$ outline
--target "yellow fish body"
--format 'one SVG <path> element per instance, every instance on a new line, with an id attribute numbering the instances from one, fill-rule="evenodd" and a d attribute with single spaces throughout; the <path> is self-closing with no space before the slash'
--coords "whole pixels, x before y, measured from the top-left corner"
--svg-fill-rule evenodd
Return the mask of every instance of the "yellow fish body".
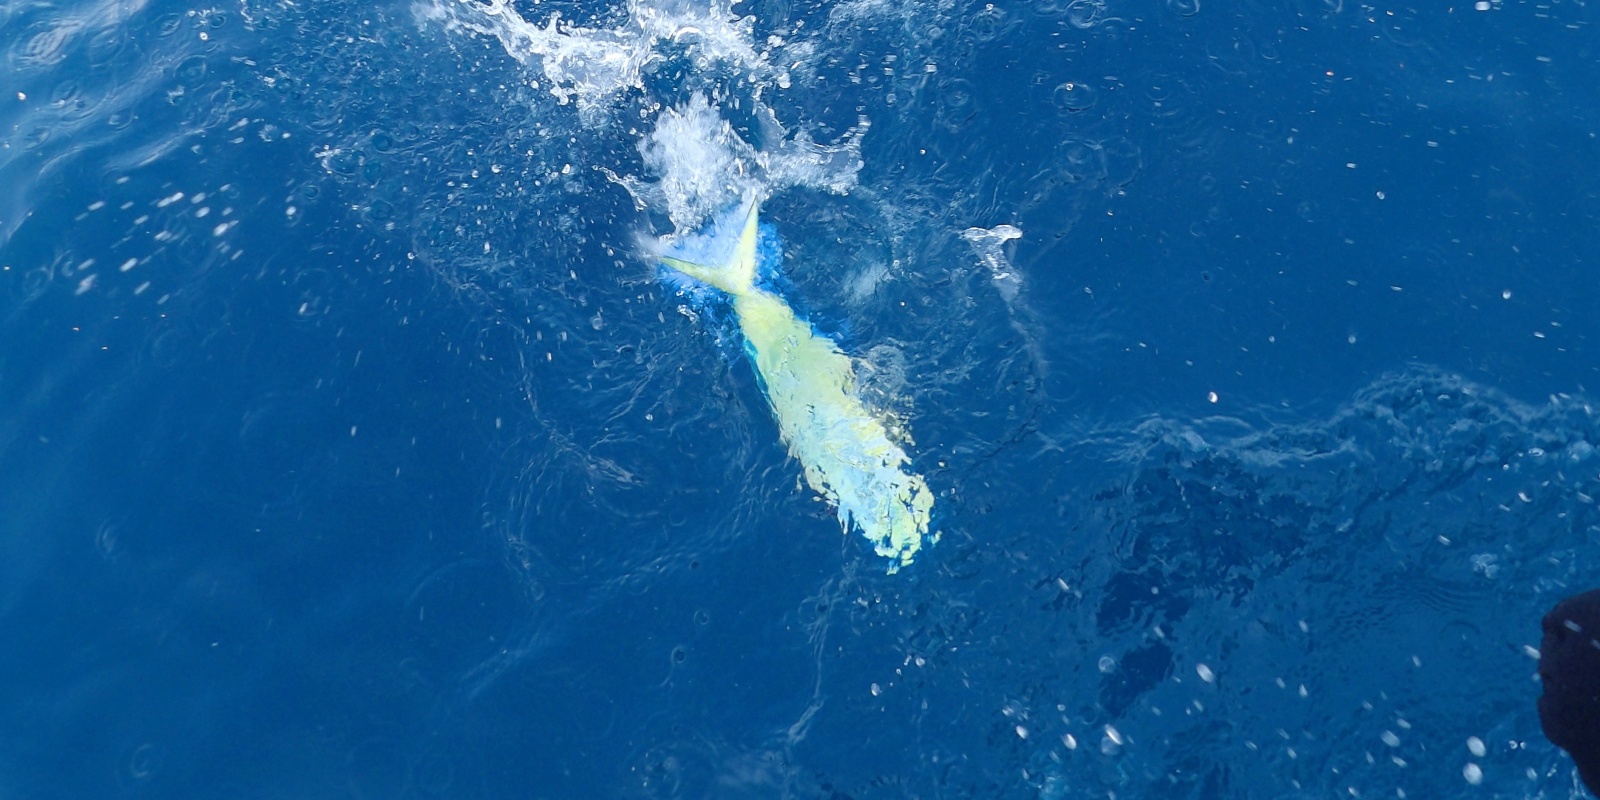
<path id="1" fill-rule="evenodd" d="M 808 485 L 835 506 L 840 522 L 847 530 L 853 525 L 872 542 L 878 554 L 891 559 L 890 574 L 911 563 L 928 535 L 934 497 L 922 477 L 905 469 L 910 460 L 903 448 L 892 439 L 883 421 L 858 398 L 853 362 L 834 343 L 800 319 L 782 298 L 755 285 L 758 235 L 758 204 L 752 199 L 731 258 L 721 265 L 705 265 L 663 256 L 665 265 L 728 294 L 751 358 L 790 454 L 801 463 Z"/>

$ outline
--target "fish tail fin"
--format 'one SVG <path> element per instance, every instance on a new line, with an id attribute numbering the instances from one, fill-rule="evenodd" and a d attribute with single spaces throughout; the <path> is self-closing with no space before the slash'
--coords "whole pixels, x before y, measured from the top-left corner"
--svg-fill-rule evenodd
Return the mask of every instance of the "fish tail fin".
<path id="1" fill-rule="evenodd" d="M 756 251 L 758 240 L 758 201 L 752 197 L 749 202 L 739 239 L 729 259 L 720 265 L 701 264 L 663 255 L 660 260 L 669 267 L 699 281 L 736 296 L 749 293 L 754 285 L 756 273 Z"/>

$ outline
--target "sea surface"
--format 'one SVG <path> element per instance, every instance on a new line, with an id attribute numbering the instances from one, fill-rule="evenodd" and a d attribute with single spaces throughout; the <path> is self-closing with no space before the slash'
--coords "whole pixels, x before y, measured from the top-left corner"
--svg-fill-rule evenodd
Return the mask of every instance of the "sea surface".
<path id="1" fill-rule="evenodd" d="M 1365 4 L 1339 0 L 1007 1 L 345 0 L 0 0 L 0 798 L 831 798 L 1397 798 L 1580 798 L 1570 760 L 1541 737 L 1534 707 L 1539 616 L 1559 598 L 1600 584 L 1600 276 L 1600 11 L 1572 0 Z M 891 427 L 931 489 L 937 537 L 898 573 L 809 486 L 784 443 L 726 303 L 664 273 L 655 256 L 749 198 L 760 198 L 771 286 L 856 362 L 859 395 Z"/>

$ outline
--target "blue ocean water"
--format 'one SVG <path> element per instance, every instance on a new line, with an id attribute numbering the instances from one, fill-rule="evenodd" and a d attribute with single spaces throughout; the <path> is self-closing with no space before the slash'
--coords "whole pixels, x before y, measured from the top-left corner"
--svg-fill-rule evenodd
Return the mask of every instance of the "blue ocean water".
<path id="1" fill-rule="evenodd" d="M 1600 352 L 1597 222 L 1600 61 L 1592 6 L 1567 1 L 1391 7 L 1339 2 L 754 2 L 421 0 L 372 4 L 248 0 L 212 5 L 23 0 L 0 9 L 0 797 L 707 798 L 1580 797 L 1569 760 L 1541 738 L 1534 709 L 1538 616 L 1558 598 L 1596 584 L 1600 426 L 1589 399 Z M 728 320 L 663 279 L 648 254 L 752 192 L 782 245 L 785 296 L 858 361 L 863 396 L 905 426 L 915 467 L 933 487 L 939 540 L 897 575 L 801 481 Z"/>

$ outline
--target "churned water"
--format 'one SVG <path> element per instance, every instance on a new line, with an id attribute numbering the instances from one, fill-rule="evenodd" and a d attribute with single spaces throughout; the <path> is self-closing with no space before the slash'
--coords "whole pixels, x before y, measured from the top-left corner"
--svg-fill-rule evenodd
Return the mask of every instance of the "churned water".
<path id="1" fill-rule="evenodd" d="M 1199 3 L 711 0 L 151 3 L 67 0 L 0 5 L 0 797 L 985 798 L 1576 797 L 1571 763 L 1540 737 L 1534 706 L 1539 615 L 1559 597 L 1600 583 L 1600 427 L 1590 394 L 1600 363 L 1598 38 L 1590 5 L 1499 1 L 1402 7 L 1322 1 Z M 855 394 L 882 419 L 928 484 L 938 537 L 897 573 L 803 481 L 726 305 L 653 263 L 744 197 L 763 198 L 765 284 L 854 359 Z"/>

